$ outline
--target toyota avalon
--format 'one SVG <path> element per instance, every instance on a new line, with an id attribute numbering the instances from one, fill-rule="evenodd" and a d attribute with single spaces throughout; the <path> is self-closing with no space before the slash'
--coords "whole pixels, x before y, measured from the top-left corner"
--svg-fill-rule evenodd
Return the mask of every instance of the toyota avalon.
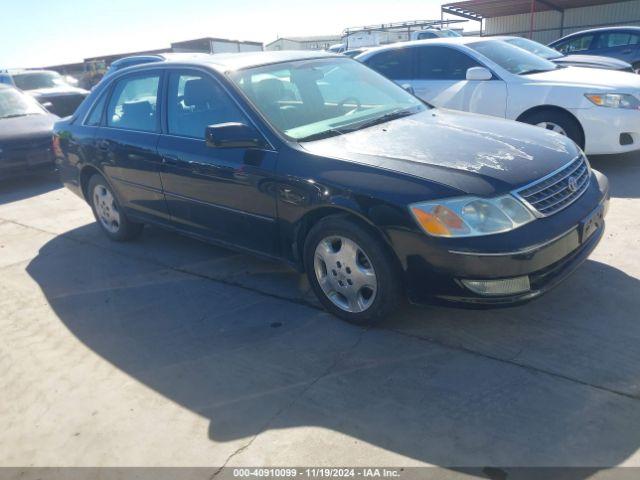
<path id="1" fill-rule="evenodd" d="M 557 133 L 506 120 L 436 109 L 357 61 L 323 52 L 259 52 L 192 58 L 175 56 L 165 61 L 123 68 L 97 87 L 72 117 L 56 123 L 53 146 L 64 184 L 88 202 L 102 231 L 114 241 L 130 240 L 140 234 L 144 224 L 156 224 L 210 242 L 286 262 L 306 275 L 323 305 L 335 315 L 355 323 L 370 323 L 391 313 L 405 296 L 415 303 L 440 302 L 473 305 L 509 305 L 533 299 L 556 285 L 585 260 L 602 238 L 609 194 L 607 179 L 592 168 L 577 144 Z"/>

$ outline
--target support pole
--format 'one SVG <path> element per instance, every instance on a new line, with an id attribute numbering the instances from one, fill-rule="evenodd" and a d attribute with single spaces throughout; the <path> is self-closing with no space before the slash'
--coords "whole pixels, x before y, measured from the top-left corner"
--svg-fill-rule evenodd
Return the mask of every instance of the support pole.
<path id="1" fill-rule="evenodd" d="M 535 4 L 536 0 L 531 0 L 531 8 L 530 29 L 529 38 L 533 40 L 533 32 L 535 24 Z"/>

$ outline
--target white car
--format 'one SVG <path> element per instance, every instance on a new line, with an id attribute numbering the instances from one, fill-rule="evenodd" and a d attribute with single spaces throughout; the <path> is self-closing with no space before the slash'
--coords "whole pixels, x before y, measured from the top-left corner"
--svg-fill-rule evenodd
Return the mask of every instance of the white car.
<path id="1" fill-rule="evenodd" d="M 412 91 L 419 97 L 435 106 L 507 118 L 539 126 L 570 137 L 589 154 L 612 154 L 640 150 L 640 76 L 631 73 L 576 67 L 562 67 L 508 43 L 490 38 L 464 37 L 405 42 L 371 49 L 355 58 Z"/>

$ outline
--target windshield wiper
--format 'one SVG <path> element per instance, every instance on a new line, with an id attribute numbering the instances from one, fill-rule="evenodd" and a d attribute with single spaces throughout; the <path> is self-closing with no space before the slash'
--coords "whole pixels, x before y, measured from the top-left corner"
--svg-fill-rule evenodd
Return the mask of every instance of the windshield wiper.
<path id="1" fill-rule="evenodd" d="M 324 131 L 318 132 L 298 139 L 298 142 L 305 142 L 319 140 L 348 133 L 349 132 L 341 130 L 335 129 L 329 129 Z"/>
<path id="2" fill-rule="evenodd" d="M 360 130 L 397 119 L 412 115 L 414 114 L 414 108 L 410 108 L 406 109 L 398 109 L 369 120 L 342 128 L 334 128 L 320 132 L 298 139 L 299 142 L 304 142 L 308 141 L 319 140 Z"/>
<path id="3" fill-rule="evenodd" d="M 12 114 L 0 117 L 0 118 L 4 119 L 21 117 L 31 115 L 33 114 L 26 113 L 22 113 L 20 114 Z"/>
<path id="4" fill-rule="evenodd" d="M 400 109 L 392 111 L 381 116 L 355 125 L 344 132 L 345 133 L 361 130 L 367 128 L 384 123 L 401 118 L 409 116 L 414 114 L 414 107 L 409 109 Z"/>
<path id="5" fill-rule="evenodd" d="M 519 75 L 527 75 L 539 73 L 543 73 L 556 70 L 557 68 L 555 69 L 536 69 L 526 70 L 522 72 L 519 73 Z"/>

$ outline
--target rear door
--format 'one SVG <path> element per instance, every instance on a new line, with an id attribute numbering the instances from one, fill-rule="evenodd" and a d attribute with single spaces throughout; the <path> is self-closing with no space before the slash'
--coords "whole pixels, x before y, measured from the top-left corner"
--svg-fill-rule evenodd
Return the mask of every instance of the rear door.
<path id="1" fill-rule="evenodd" d="M 140 216 L 157 216 L 168 218 L 168 212 L 164 198 L 160 176 L 161 158 L 156 149 L 160 135 L 160 105 L 158 101 L 162 79 L 162 73 L 159 69 L 127 75 L 115 81 L 107 106 L 104 123 L 96 136 L 96 148 L 99 153 L 104 171 L 112 182 L 126 208 L 132 209 Z"/>
<path id="2" fill-rule="evenodd" d="M 366 59 L 364 63 L 381 74 L 401 85 L 413 85 L 414 58 L 413 49 L 406 47 L 382 51 Z"/>
<path id="3" fill-rule="evenodd" d="M 633 64 L 638 59 L 638 51 L 640 47 L 640 35 L 632 31 L 613 31 L 609 32 L 603 32 L 598 35 L 591 53 L 602 56 L 616 58 Z"/>
<path id="4" fill-rule="evenodd" d="M 273 182 L 277 156 L 275 151 L 243 148 L 210 148 L 205 141 L 206 126 L 222 123 L 237 122 L 251 125 L 251 121 L 217 79 L 207 72 L 188 69 L 168 69 L 167 73 L 165 134 L 161 136 L 158 149 L 163 159 L 162 180 L 167 203 L 172 218 L 181 228 L 206 237 L 215 239 L 263 253 L 274 254 L 277 246 L 276 211 Z"/>
<path id="5" fill-rule="evenodd" d="M 505 117 L 507 96 L 507 90 L 505 82 L 495 76 L 492 80 L 482 81 L 470 81 L 466 79 L 468 69 L 474 67 L 485 67 L 476 60 L 464 52 L 451 47 L 439 45 L 424 45 L 413 48 L 415 55 L 415 62 L 414 79 L 411 83 L 417 96 L 434 105 L 440 107 L 501 117 Z"/>

